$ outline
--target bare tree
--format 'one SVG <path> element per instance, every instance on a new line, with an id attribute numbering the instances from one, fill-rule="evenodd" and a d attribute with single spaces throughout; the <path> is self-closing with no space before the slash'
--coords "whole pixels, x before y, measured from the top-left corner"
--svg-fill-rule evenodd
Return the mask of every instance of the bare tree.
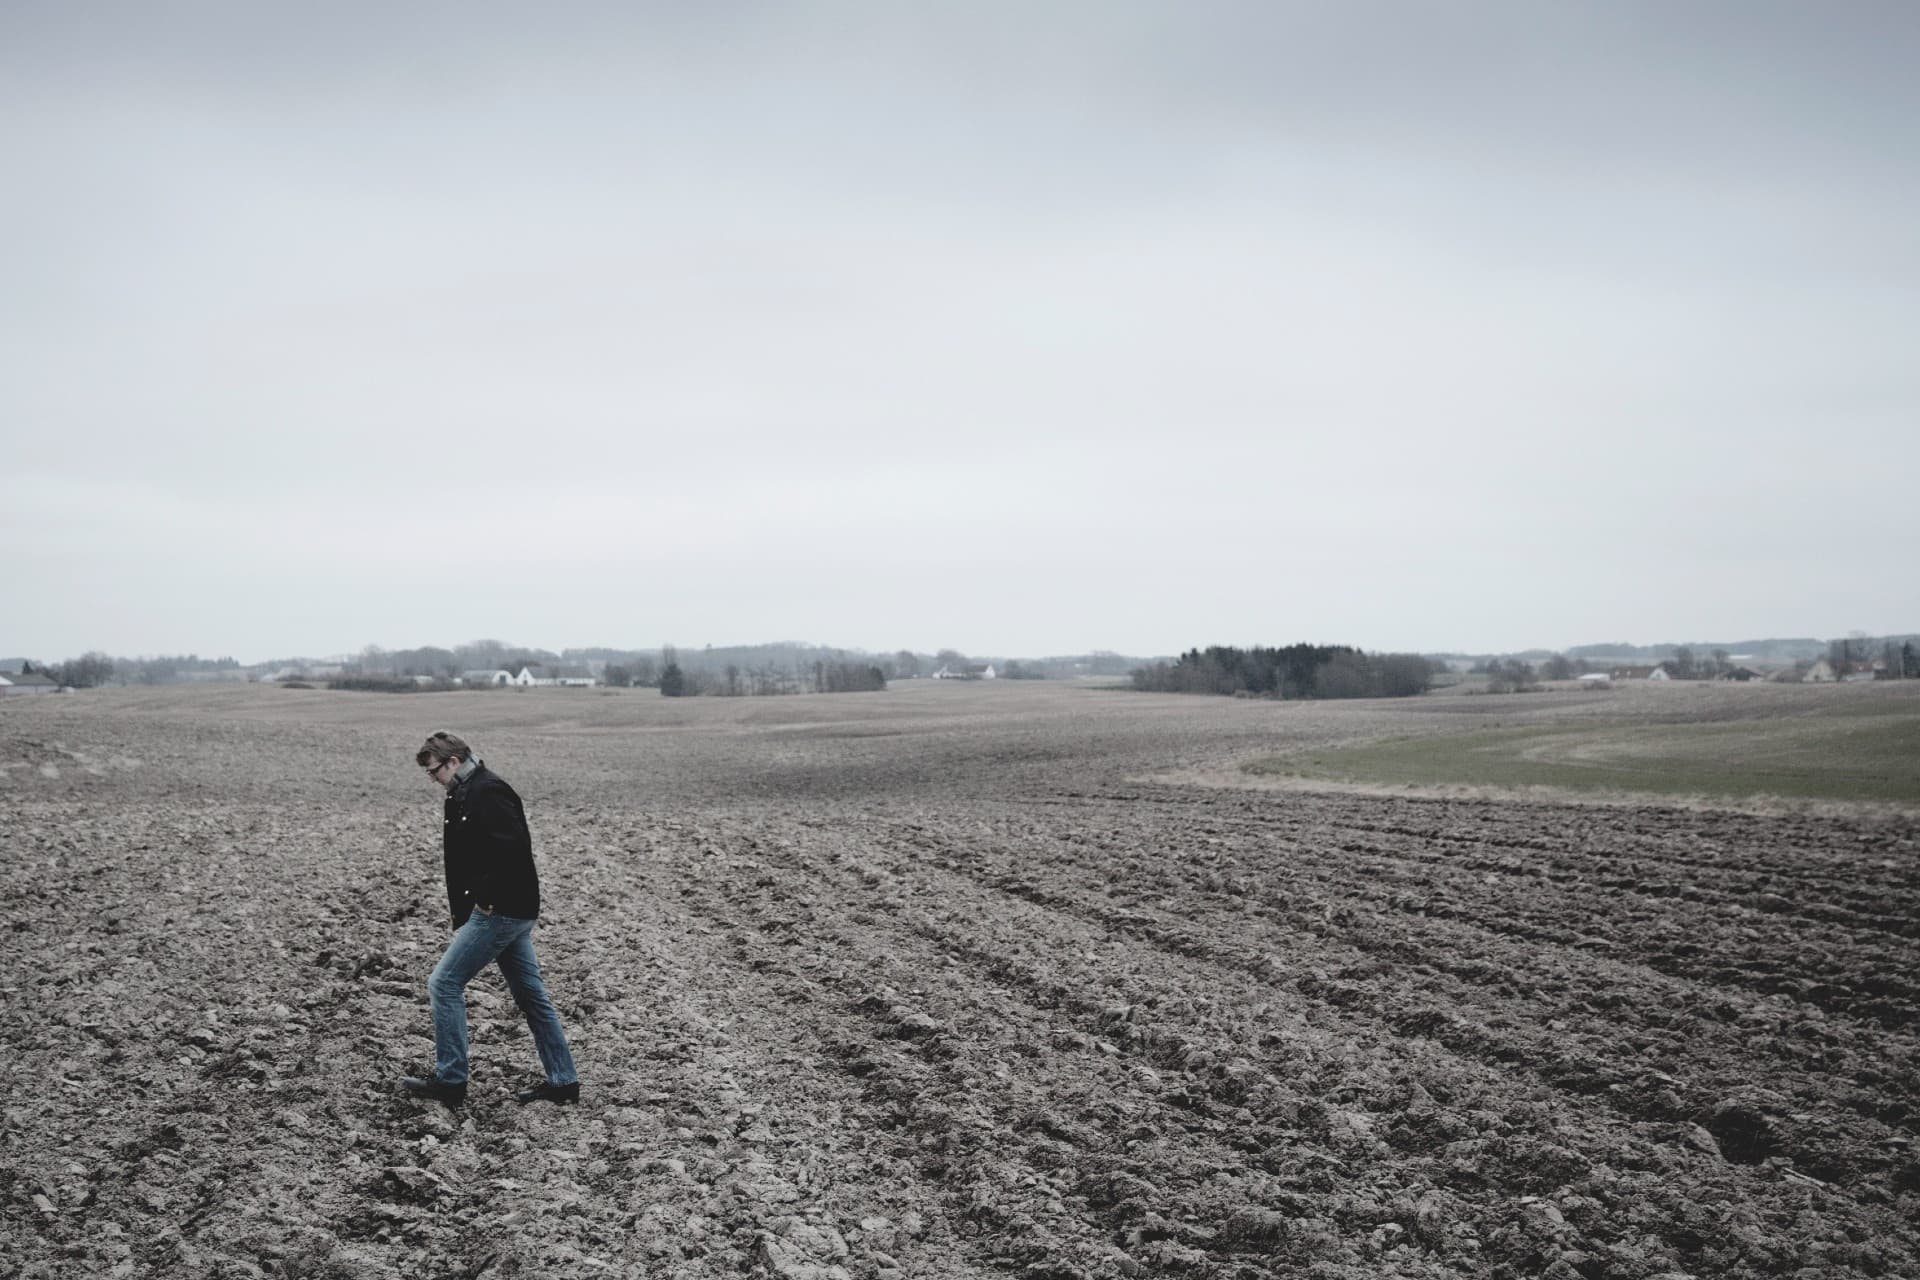
<path id="1" fill-rule="evenodd" d="M 115 669 L 114 659 L 102 651 L 89 651 L 78 658 L 65 661 L 50 673 L 62 684 L 74 688 L 89 688 L 104 685 L 113 678 Z"/>
<path id="2" fill-rule="evenodd" d="M 1496 659 L 1487 663 L 1488 691 L 1494 693 L 1522 692 L 1536 687 L 1536 673 L 1532 665 L 1520 659 Z"/>

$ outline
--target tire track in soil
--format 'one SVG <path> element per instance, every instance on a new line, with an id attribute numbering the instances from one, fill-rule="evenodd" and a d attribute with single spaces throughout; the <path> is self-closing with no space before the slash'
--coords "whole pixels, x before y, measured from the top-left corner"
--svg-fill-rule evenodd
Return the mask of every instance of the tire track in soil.
<path id="1" fill-rule="evenodd" d="M 1365 889 L 1356 893 L 1327 876 L 1319 886 L 1330 896 L 1302 907 L 1288 898 L 1280 914 L 1290 928 L 1341 939 L 1360 951 L 1456 973 L 1474 984 L 1452 992 L 1449 999 L 1468 1006 L 1481 1001 L 1499 1007 L 1515 1001 L 1528 1002 L 1556 989 L 1607 989 L 1622 977 L 1634 986 L 1635 973 L 1607 957 L 1586 958 L 1575 952 L 1557 954 L 1559 945 L 1584 941 L 1575 935 L 1520 929 L 1511 931 L 1524 940 L 1552 945 L 1514 953 L 1478 936 L 1489 928 L 1487 920 L 1471 919 L 1455 926 L 1430 922 L 1423 894 L 1385 902 L 1409 926 L 1429 934 L 1452 934 L 1421 944 L 1407 931 L 1371 918 L 1341 923 L 1350 906 L 1340 896 L 1367 898 Z M 1912 1125 L 1913 1091 L 1900 1087 L 1900 1060 L 1909 1054 L 1912 1041 L 1826 1020 L 1811 1024 L 1802 1018 L 1795 1026 L 1795 1033 L 1844 1053 L 1881 1060 L 1868 1088 L 1828 1079 L 1859 1113 L 1886 1124 Z M 1171 872 L 1155 870 L 1156 891 L 1171 890 L 1193 919 L 1221 900 L 1229 877 L 1219 866 L 1194 859 L 1195 866 L 1175 866 L 1189 878 L 1185 886 L 1173 883 Z M 1725 1007 L 1704 1023 L 1709 1032 L 1724 1019 L 1771 1024 L 1781 1021 L 1777 1008 L 1744 1003 Z M 1648 1016 L 1665 1016 L 1666 998 L 1639 1001 L 1609 1000 L 1616 1020 L 1633 1017 L 1638 1007 L 1653 1010 Z M 1751 1032 L 1729 1028 L 1725 1034 L 1743 1039 L 1729 1044 L 1725 1062 L 1752 1056 Z M 1593 1009 L 1547 1006 L 1539 1014 L 1542 1025 L 1557 1019 L 1591 1017 Z M 1794 1071 L 1809 1065 L 1791 1042 L 1772 1041 Z M 1242 900 L 1261 897 L 1258 875 L 1240 875 Z M 1703 1004 L 1683 986 L 1668 989 L 1697 1007 Z M 1574 983 L 1563 970 L 1568 965 L 1588 972 L 1588 978 Z M 1530 961 L 1536 971 L 1528 983 L 1512 976 Z M 1689 1020 L 1690 1038 L 1697 1038 L 1703 1030 L 1699 1020 Z M 1381 934 L 1394 934 L 1394 946 L 1380 943 Z M 1872 1062 L 1862 1062 L 1861 1071 L 1873 1069 Z M 1194 883 L 1192 876 L 1205 876 L 1206 883 Z"/>
<path id="2" fill-rule="evenodd" d="M 973 1095 L 973 1078 L 957 1065 L 968 1057 L 965 1048 L 938 1028 L 894 1015 L 924 994 L 917 988 L 895 989 L 889 981 L 913 984 L 925 968 L 937 968 L 929 955 L 907 960 L 896 949 L 862 950 L 862 939 L 820 925 L 800 894 L 771 892 L 777 877 L 757 869 L 778 864 L 756 863 L 757 884 L 747 889 L 716 889 L 711 882 L 682 888 L 683 903 L 719 927 L 731 923 L 745 982 L 758 983 L 770 1011 L 779 1000 L 793 1000 L 796 983 L 806 988 L 809 1016 L 805 1031 L 822 1054 L 836 1063 L 876 1111 L 874 1123 L 902 1139 L 890 1154 L 901 1174 L 920 1182 L 944 1204 L 943 1214 L 979 1233 L 955 1242 L 984 1269 L 1045 1275 L 1075 1272 L 1067 1257 L 1079 1255 L 1096 1264 L 1115 1253 L 1093 1233 L 1061 1219 L 1062 1206 L 1041 1188 L 1055 1171 L 1003 1149 L 990 1154 L 990 1140 L 1014 1118 L 996 1107 L 997 1123 L 967 1123 L 947 1098 Z M 802 924 L 815 947 L 854 963 L 796 968 L 780 960 Z M 727 845 L 759 852 L 752 837 L 731 833 Z M 1053 1226 L 1043 1228 L 1036 1214 L 1048 1215 Z"/>
<path id="3" fill-rule="evenodd" d="M 1399 836 L 1420 845 L 1508 848 L 1523 854 L 1550 853 L 1566 859 L 1567 876 L 1557 876 L 1534 857 L 1518 863 L 1492 856 L 1474 868 L 1554 882 L 1570 878 L 1634 891 L 1656 899 L 1676 897 L 1689 901 L 1752 909 L 1757 901 L 1767 915 L 1824 924 L 1839 924 L 1901 937 L 1920 937 L 1920 886 L 1899 861 L 1886 856 L 1864 864 L 1859 856 L 1841 862 L 1832 874 L 1816 874 L 1805 864 L 1810 857 L 1826 856 L 1825 846 L 1813 841 L 1795 845 L 1781 840 L 1777 821 L 1746 834 L 1751 841 L 1768 840 L 1771 847 L 1788 843 L 1798 859 L 1769 872 L 1749 866 L 1748 845 L 1728 843 L 1721 859 L 1676 858 L 1647 842 L 1672 839 L 1671 831 L 1608 824 L 1599 829 L 1583 826 L 1579 844 L 1539 836 L 1509 837 L 1466 834 L 1390 821 L 1375 822 L 1297 815 L 1289 802 L 1258 796 L 1240 800 L 1242 812 L 1218 816 L 1199 809 L 1196 820 L 1215 823 L 1209 834 L 1229 829 L 1256 835 L 1280 834 L 1309 846 L 1326 844 L 1333 833 Z M 1683 866 L 1742 882 L 1740 888 L 1717 889 L 1697 882 L 1650 883 L 1640 871 L 1595 882 L 1591 865 L 1617 863 Z M 1899 850 L 1901 838 L 1884 832 L 1854 831 L 1842 826 L 1839 835 L 1887 852 Z M 1858 908 L 1808 903 L 1786 896 L 1816 887 L 1824 896 L 1861 904 Z M 1440 819 L 1458 819 L 1463 802 L 1385 801 L 1389 804 L 1425 804 Z M 1440 865 L 1453 860 L 1406 849 L 1397 856 Z M 1714 837 L 1690 836 L 1695 842 L 1720 844 L 1729 838 L 1718 833 Z M 1473 801 L 1467 807 L 1495 812 L 1494 807 Z M 1618 851 L 1606 845 L 1634 841 Z"/>
<path id="4" fill-rule="evenodd" d="M 1735 888 L 1717 890 L 1698 882 L 1651 882 L 1643 875 L 1598 876 L 1591 864 L 1597 861 L 1603 871 L 1610 861 L 1643 862 L 1630 851 L 1614 853 L 1589 848 L 1557 850 L 1563 861 L 1549 866 L 1492 857 L 1479 858 L 1417 851 L 1420 845 L 1456 845 L 1466 849 L 1503 846 L 1499 843 L 1435 832 L 1343 826 L 1334 829 L 1389 835 L 1415 844 L 1415 848 L 1386 849 L 1356 841 L 1339 846 L 1344 849 L 1390 853 L 1395 858 L 1436 868 L 1453 868 L 1511 876 L 1556 886 L 1579 885 L 1625 893 L 1655 901 L 1678 899 L 1691 904 L 1757 912 L 1785 924 L 1802 923 L 1845 927 L 1870 935 L 1903 938 L 1920 937 L 1920 921 L 1901 911 L 1901 902 L 1889 902 L 1885 890 L 1864 891 L 1823 879 L 1798 878 L 1792 886 L 1774 885 L 1770 877 Z M 1794 902 L 1776 891 L 1782 887 L 1800 891 L 1817 889 L 1869 902 L 1884 909 L 1872 912 L 1818 902 Z"/>
<path id="5" fill-rule="evenodd" d="M 1045 1275 L 1059 1269 L 1046 1261 L 1031 1203 L 1026 1209 L 1010 1209 L 1008 1187 L 1023 1180 L 1003 1174 L 1004 1160 L 986 1161 L 985 1172 L 976 1164 L 958 1189 L 949 1193 L 964 1216 L 987 1219 L 1018 1231 L 1018 1241 L 1008 1240 L 1005 1228 L 996 1237 L 996 1261 L 1014 1261 Z M 997 1118 L 984 1128 L 998 1132 L 1001 1153 L 1012 1136 L 1007 1130 L 1031 1132 L 1037 1129 L 1050 1144 L 1035 1150 L 1030 1146 L 1022 1153 L 1034 1179 L 1040 1170 L 1057 1169 L 1067 1156 L 1053 1139 L 1078 1147 L 1088 1143 L 1087 1116 L 1077 1122 L 1051 1111 L 1035 1112 L 1029 1104 L 1033 1094 L 1030 1088 L 1019 1102 L 1002 1105 L 997 1098 L 982 1099 L 974 1085 L 979 1078 L 952 1064 L 965 1062 L 968 1055 L 961 1051 L 948 1058 L 947 1082 L 976 1107 L 986 1106 Z M 1189 1247 L 1171 1239 L 1176 1229 L 1167 1216 L 1142 1210 L 1142 1206 L 1130 1202 L 1121 1210 L 1133 1224 L 1117 1232 L 1149 1256 L 1186 1251 L 1189 1265 L 1202 1265 L 1204 1260 Z M 940 1154 L 933 1175 L 944 1184 L 954 1182 L 951 1126 L 948 1134 L 937 1138 Z M 941 992 L 943 1006 L 967 1008 L 972 1017 L 983 1013 L 966 988 Z M 857 1009 L 878 1009 L 869 984 L 862 983 L 843 990 Z M 1086 1087 L 1078 1082 L 1078 1073 L 1069 1072 L 1069 1085 L 1045 1084 L 1039 1089 L 1043 1097 L 1057 1098 Z M 1029 1045 L 1030 1056 L 1023 1064 L 1026 1079 L 1046 1072 L 1047 1054 Z M 1093 1193 L 1111 1202 L 1113 1181 L 1109 1171 L 1093 1177 Z M 904 967 L 908 977 L 928 969 L 940 972 L 933 958 L 922 953 Z M 1237 1162 L 1224 1155 L 1203 1155 L 1202 1163 L 1217 1179 L 1222 1169 Z M 863 968 L 885 967 L 898 958 L 897 953 L 863 958 Z M 1195 1239 L 1209 1239 L 1215 1234 L 1206 1228 L 1189 1226 L 1184 1233 Z M 872 1059 L 863 1056 L 852 1063 L 853 1069 L 863 1074 L 874 1070 Z M 987 1020 L 997 1026 L 1005 1020 L 1005 1011 L 988 1010 Z M 820 867 L 787 868 L 789 873 L 820 875 Z M 723 907 L 709 907 L 713 910 L 730 910 L 740 905 L 736 898 Z M 1331 1242 L 1321 1238 L 1317 1246 L 1323 1253 Z M 882 1093 L 893 1082 L 881 1075 Z M 926 1041 L 928 1048 L 939 1047 L 941 1039 Z M 1086 1164 L 1086 1152 L 1080 1151 L 1077 1163 Z M 1088 1180 L 1083 1172 L 1075 1181 L 1084 1184 Z M 917 929 L 923 938 L 934 936 Z M 1071 1060 L 1061 1060 L 1063 1065 L 1072 1067 Z M 1093 1120 L 1112 1118 L 1095 1114 Z M 977 1146 L 969 1148 L 970 1154 L 978 1152 Z M 1302 1266 L 1308 1259 L 1295 1259 Z"/>
<path id="6" fill-rule="evenodd" d="M 1416 1033 L 1422 1029 L 1418 1027 L 1404 1027 L 1402 1028 L 1412 1033 Z M 1075 878 L 1079 881 L 1083 882 L 1085 878 Z M 1801 1119 L 1805 1117 L 1796 1117 L 1796 1119 Z M 1908 1171 L 1910 1174 L 1910 1166 Z"/>
<path id="7" fill-rule="evenodd" d="M 1868 1020 L 1895 1030 L 1914 1024 L 1920 986 L 1889 975 L 1875 962 L 1884 954 L 1886 939 L 1831 935 L 1820 946 L 1795 948 L 1796 922 L 1771 909 L 1778 902 L 1770 900 L 1758 915 L 1742 903 L 1739 920 L 1718 930 L 1740 929 L 1744 945 L 1716 944 L 1726 960 L 1704 975 L 1696 958 L 1710 950 L 1699 938 L 1702 929 L 1715 925 L 1714 915 L 1688 922 L 1688 942 L 1625 933 L 1620 941 L 1596 938 L 1568 926 L 1562 918 L 1589 918 L 1591 903 L 1573 900 L 1574 880 L 1558 885 L 1563 905 L 1559 912 L 1492 897 L 1474 877 L 1460 871 L 1450 886 L 1472 889 L 1464 906 L 1451 907 L 1426 890 L 1431 880 L 1410 879 L 1420 890 L 1404 901 L 1387 900 L 1395 909 L 1434 916 L 1448 914 L 1492 930 L 1505 930 L 1524 940 L 1591 947 L 1633 954 L 1648 966 L 1675 977 L 1772 994 L 1778 992 L 1846 1017 Z M 1419 863 L 1456 875 L 1430 855 L 1360 844 L 1305 841 L 1294 831 L 1284 831 L 1284 852 L 1302 855 L 1324 865 L 1317 873 L 1297 863 L 1286 866 L 1287 875 L 1313 874 L 1326 886 L 1351 882 L 1351 869 L 1338 854 L 1381 856 L 1366 869 L 1409 883 L 1401 863 Z M 1490 871 L 1538 879 L 1532 871 L 1493 866 Z M 1271 841 L 1259 849 L 1240 852 L 1268 858 L 1276 851 Z M 1501 923 L 1502 914 L 1520 920 L 1533 919 L 1533 926 Z M 1221 844 L 1212 827 L 1200 843 Z M 1766 958 L 1769 952 L 1794 954 L 1792 961 Z M 1652 913 L 1656 922 L 1680 930 L 1664 915 Z M 1747 926 L 1765 924 L 1764 934 Z M 1920 966 L 1920 947 L 1915 947 L 1915 962 Z M 1616 934 L 1622 922 L 1610 918 Z"/>
<path id="8" fill-rule="evenodd" d="M 973 918 L 982 919 L 990 918 L 993 913 L 976 913 Z M 1677 1234 L 1684 1236 L 1686 1233 L 1682 1231 Z M 814 869 L 817 874 L 817 867 Z M 928 935 L 930 936 L 938 936 L 937 935 Z"/>
<path id="9" fill-rule="evenodd" d="M 1385 910 L 1427 919 L 1456 921 L 1465 926 L 1530 942 L 1634 955 L 1637 963 L 1670 976 L 1769 994 L 1780 993 L 1835 1014 L 1896 1030 L 1915 1024 L 1916 986 L 1873 971 L 1863 958 L 1885 952 L 1835 930 L 1826 938 L 1797 945 L 1816 948 L 1816 956 L 1801 964 L 1755 957 L 1767 937 L 1778 937 L 1772 951 L 1786 949 L 1800 930 L 1774 916 L 1746 914 L 1724 926 L 1746 934 L 1746 952 L 1703 972 L 1694 959 L 1715 949 L 1712 938 L 1701 941 L 1701 925 L 1649 912 L 1649 918 L 1670 933 L 1685 932 L 1692 941 L 1668 942 L 1615 925 L 1606 939 L 1570 926 L 1569 918 L 1591 918 L 1592 898 L 1576 891 L 1591 886 L 1574 878 L 1553 885 L 1553 896 L 1536 892 L 1516 898 L 1460 890 L 1484 888 L 1470 872 L 1426 857 L 1346 842 L 1328 847 L 1331 855 L 1319 868 L 1291 859 L 1284 868 L 1287 875 Z M 1186 870 L 1183 882 L 1169 887 L 1193 892 L 1200 901 L 1218 893 L 1227 878 L 1219 866 Z M 1303 844 L 1267 842 L 1256 848 L 1217 848 L 1215 858 L 1223 852 L 1265 860 L 1294 853 L 1319 861 L 1322 853 Z M 1275 875 L 1275 867 L 1241 864 L 1239 879 Z M 1416 878 L 1404 873 L 1407 864 L 1431 867 L 1440 877 Z M 1392 892 L 1369 887 L 1381 881 L 1396 886 Z M 1769 926 L 1764 936 L 1749 926 L 1755 922 Z M 1735 948 L 1721 943 L 1716 949 L 1725 956 Z M 1247 897 L 1268 897 L 1250 888 Z M 1531 880 L 1530 872 L 1512 873 Z"/>
<path id="10" fill-rule="evenodd" d="M 1022 797 L 1028 806 L 1078 808 L 1090 801 L 1124 810 L 1137 806 L 1188 811 L 1217 823 L 1269 826 L 1276 820 L 1296 821 L 1318 833 L 1343 830 L 1363 834 L 1399 834 L 1443 843 L 1454 841 L 1533 852 L 1628 859 L 1753 880 L 1779 877 L 1792 885 L 1812 885 L 1834 895 L 1876 906 L 1897 892 L 1901 909 L 1890 914 L 1894 926 L 1912 918 L 1907 908 L 1920 902 L 1909 864 L 1887 855 L 1865 862 L 1860 855 L 1834 855 L 1831 839 L 1795 838 L 1797 827 L 1817 820 L 1769 818 L 1722 810 L 1625 808 L 1597 817 L 1585 810 L 1524 802 L 1384 797 L 1328 797 L 1304 791 L 1274 798 L 1265 794 L 1167 788 L 1061 793 L 1061 797 Z M 1842 819 L 1819 820 L 1838 841 L 1891 854 L 1912 850 L 1913 840 L 1888 823 L 1865 826 Z M 1392 811 L 1406 809 L 1419 817 L 1485 828 L 1496 834 L 1457 835 L 1441 827 L 1414 825 L 1395 819 L 1366 820 L 1350 817 L 1343 810 L 1365 804 Z M 1645 843 L 1656 840 L 1662 843 L 1679 840 L 1720 850 L 1713 858 L 1690 857 Z M 1621 838 L 1638 839 L 1630 854 L 1614 854 L 1604 843 Z M 1576 829 L 1573 837 L 1557 838 L 1553 829 L 1563 825 Z M 1229 812 L 1221 813 L 1211 798 L 1226 795 Z M 1525 828 L 1525 835 L 1497 834 L 1513 827 Z"/>
<path id="11" fill-rule="evenodd" d="M 1390 982 L 1376 964 L 1368 968 L 1352 966 L 1332 983 L 1317 975 L 1294 985 L 1334 1003 L 1370 1008 L 1406 1033 L 1440 1038 L 1451 1047 L 1500 1066 L 1526 1062 L 1546 1080 L 1576 1095 L 1598 1095 L 1630 1118 L 1684 1120 L 1706 1115 L 1746 1078 L 1740 1076 L 1703 1085 L 1666 1080 L 1651 1064 L 1638 1060 L 1611 1070 L 1595 1053 L 1567 1054 L 1558 1047 L 1561 1036 L 1550 1030 L 1530 1038 L 1445 1012 L 1446 1005 L 1474 1005 L 1472 987 L 1437 993 Z M 1118 911 L 1064 894 L 1054 894 L 1003 876 L 999 887 L 1051 907 L 1077 911 L 1116 930 L 1131 931 L 1181 953 L 1211 956 L 1228 969 L 1260 964 L 1269 946 L 1287 947 L 1290 936 L 1262 939 L 1262 946 L 1223 950 L 1195 935 L 1191 916 L 1174 922 L 1143 923 L 1136 911 Z M 1886 1166 L 1839 1165 L 1826 1154 L 1834 1140 L 1821 1132 L 1832 1120 L 1810 1127 L 1799 1142 L 1782 1143 L 1786 1154 L 1796 1152 L 1811 1166 L 1850 1182 L 1865 1172 L 1884 1172 Z M 1892 1117 L 1864 1091 L 1859 1097 L 1869 1127 L 1856 1137 L 1889 1143 L 1888 1121 L 1911 1119 L 1904 1113 Z M 1518 1023 L 1510 1007 L 1531 994 L 1522 988 L 1496 992 L 1489 1023 Z M 1373 930 L 1362 923 L 1346 941 L 1361 953 L 1392 953 L 1393 948 L 1369 936 Z M 1558 1009 L 1536 1019 L 1542 1028 L 1582 1011 Z M 1293 923 L 1310 936 L 1327 932 L 1319 921 L 1306 917 Z M 1289 970 L 1333 967 L 1310 956 L 1283 966 Z M 1819 1111 L 1832 1109 L 1824 1088 L 1814 1088 L 1815 1098 L 1805 1103 Z M 1089 882 L 1082 869 L 1065 877 L 1071 885 Z M 1228 920 L 1222 929 L 1245 932 L 1239 920 Z M 1677 1073 L 1692 1075 L 1685 1063 L 1669 1063 Z M 1686 1091 L 1688 1099 L 1662 1095 L 1675 1088 Z M 1186 895 L 1181 900 L 1191 907 L 1201 895 Z M 1384 996 L 1374 989 L 1389 983 Z"/>
<path id="12" fill-rule="evenodd" d="M 669 985 L 645 982 L 616 959 L 600 979 L 609 1010 L 651 1022 L 655 1003 L 664 997 L 679 1022 L 703 1029 L 648 1086 L 649 1104 L 665 1110 L 666 1134 L 652 1143 L 646 1166 L 692 1186 L 693 1207 L 673 1211 L 716 1223 L 713 1262 L 785 1275 L 844 1275 L 848 1266 L 867 1274 L 994 1275 L 957 1256 L 962 1246 L 924 1202 L 904 1193 L 890 1139 L 856 1122 L 864 1106 L 862 1084 L 842 1071 L 836 1052 L 865 1020 L 844 1018 L 823 998 L 824 980 L 807 967 L 840 963 L 814 952 L 798 958 L 746 928 L 735 905 L 713 888 L 736 873 L 752 874 L 756 837 L 719 831 L 708 821 L 675 818 L 642 828 L 612 822 L 642 861 L 600 858 L 567 892 L 620 902 L 625 921 L 605 939 L 610 946 L 634 930 L 652 938 Z M 847 1035 L 822 1039 L 816 1027 L 824 1019 L 846 1024 Z"/>

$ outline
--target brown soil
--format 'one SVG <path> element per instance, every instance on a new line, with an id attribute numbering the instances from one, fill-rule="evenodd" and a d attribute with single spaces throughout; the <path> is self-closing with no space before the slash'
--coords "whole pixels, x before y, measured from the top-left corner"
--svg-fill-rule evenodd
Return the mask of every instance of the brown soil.
<path id="1" fill-rule="evenodd" d="M 1380 703 L 1311 708 L 1046 686 L 918 686 L 872 695 L 676 703 L 643 691 L 376 695 L 269 689 L 117 691 L 0 704 L 0 992 L 12 1084 L 0 1124 L 0 1274 L 338 1277 L 883 1276 L 1583 1277 L 1920 1275 L 1919 823 L 1910 818 L 1206 788 L 1129 780 L 1399 730 L 1421 713 Z M 497 976 L 473 985 L 475 1083 L 461 1112 L 402 1097 L 396 1080 L 431 1058 L 423 981 L 447 933 L 438 864 L 438 802 L 410 756 L 435 728 L 464 733 L 528 800 L 549 908 L 537 944 L 587 1083 L 580 1108 L 515 1107 L 508 1095 L 538 1071 L 530 1040 Z"/>

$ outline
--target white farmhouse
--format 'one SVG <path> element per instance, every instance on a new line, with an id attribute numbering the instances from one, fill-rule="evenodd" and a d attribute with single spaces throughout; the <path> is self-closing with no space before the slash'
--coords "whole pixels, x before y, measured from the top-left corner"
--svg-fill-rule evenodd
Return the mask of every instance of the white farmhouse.
<path id="1" fill-rule="evenodd" d="M 13 696 L 60 692 L 61 687 L 58 681 L 38 672 L 15 673 L 0 676 L 0 696 Z"/>
<path id="2" fill-rule="evenodd" d="M 587 666 L 567 666 L 554 668 L 549 672 L 543 668 L 541 674 L 537 674 L 531 665 L 523 666 L 519 673 L 511 678 L 511 684 L 520 687 L 593 687 L 599 683 Z"/>

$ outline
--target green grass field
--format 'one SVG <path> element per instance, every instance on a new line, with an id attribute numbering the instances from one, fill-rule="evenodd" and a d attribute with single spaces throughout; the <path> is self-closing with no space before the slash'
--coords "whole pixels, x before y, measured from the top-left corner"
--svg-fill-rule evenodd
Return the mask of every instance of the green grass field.
<path id="1" fill-rule="evenodd" d="M 1905 705 L 1848 704 L 1779 717 L 1682 723 L 1614 720 L 1480 729 L 1268 758 L 1244 766 L 1249 773 L 1375 785 L 1510 788 L 1546 787 L 1565 790 L 1733 797 L 1772 796 L 1824 800 L 1854 800 L 1920 804 L 1920 712 L 1904 699 Z"/>

